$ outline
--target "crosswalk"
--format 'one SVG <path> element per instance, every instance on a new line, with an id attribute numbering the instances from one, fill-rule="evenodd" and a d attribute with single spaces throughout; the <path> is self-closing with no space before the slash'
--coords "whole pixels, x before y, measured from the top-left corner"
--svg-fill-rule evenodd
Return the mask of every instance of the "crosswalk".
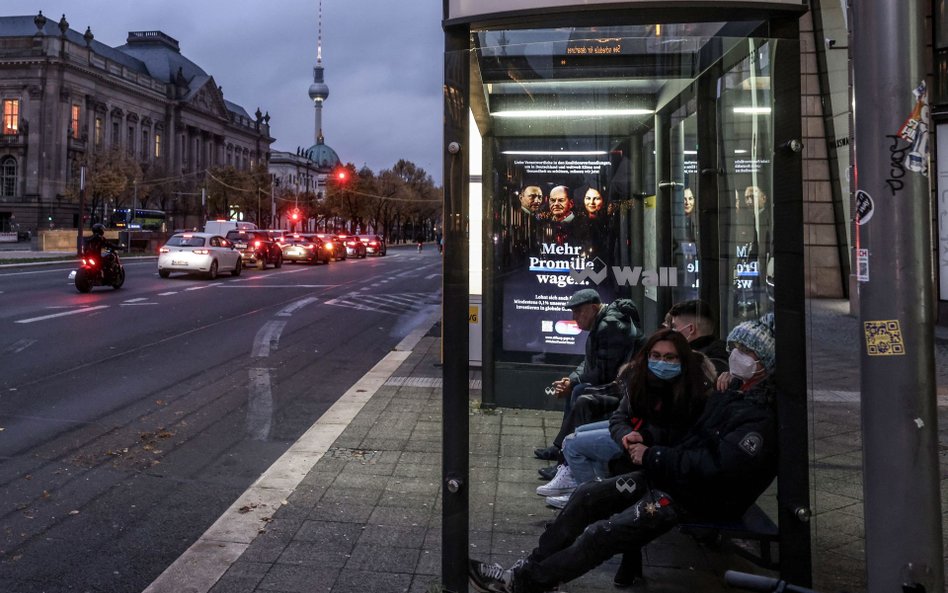
<path id="1" fill-rule="evenodd" d="M 432 306 L 440 304 L 440 292 L 412 292 L 379 294 L 372 292 L 355 291 L 327 301 L 324 304 L 366 311 L 371 311 L 395 315 L 400 315 L 408 311 L 419 311 Z"/>

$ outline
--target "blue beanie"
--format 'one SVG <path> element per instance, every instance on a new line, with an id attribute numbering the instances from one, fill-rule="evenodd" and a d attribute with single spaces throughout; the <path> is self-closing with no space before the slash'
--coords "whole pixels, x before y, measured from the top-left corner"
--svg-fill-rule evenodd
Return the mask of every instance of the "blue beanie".
<path id="1" fill-rule="evenodd" d="M 734 343 L 738 343 L 755 352 L 768 374 L 773 374 L 775 365 L 774 313 L 769 313 L 757 320 L 750 320 L 737 325 L 730 333 L 727 338 L 729 348 Z"/>

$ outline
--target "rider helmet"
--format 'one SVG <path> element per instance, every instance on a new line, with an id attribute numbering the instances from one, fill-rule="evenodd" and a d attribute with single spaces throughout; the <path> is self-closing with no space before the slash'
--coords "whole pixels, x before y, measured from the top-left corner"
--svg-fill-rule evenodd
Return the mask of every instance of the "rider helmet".
<path id="1" fill-rule="evenodd" d="M 93 235 L 97 235 L 101 236 L 104 235 L 105 231 L 105 227 L 101 223 L 97 223 L 92 226 L 92 231 Z"/>

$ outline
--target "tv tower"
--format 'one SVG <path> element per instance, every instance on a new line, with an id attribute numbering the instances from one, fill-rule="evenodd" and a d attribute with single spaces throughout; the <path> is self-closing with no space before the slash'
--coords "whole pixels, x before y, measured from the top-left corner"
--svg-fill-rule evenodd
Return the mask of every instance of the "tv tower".
<path id="1" fill-rule="evenodd" d="M 322 129 L 322 104 L 329 95 L 329 87 L 324 83 L 321 50 L 321 16 L 322 12 L 320 0 L 318 12 L 318 28 L 317 59 L 313 72 L 314 79 L 313 83 L 309 88 L 309 97 L 313 100 L 315 111 L 315 126 L 314 135 L 316 144 L 323 144 L 324 140 Z"/>

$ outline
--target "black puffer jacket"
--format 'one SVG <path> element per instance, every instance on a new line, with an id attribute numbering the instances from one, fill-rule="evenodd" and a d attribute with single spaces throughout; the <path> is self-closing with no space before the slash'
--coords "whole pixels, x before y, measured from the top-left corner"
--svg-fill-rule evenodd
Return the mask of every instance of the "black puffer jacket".
<path id="1" fill-rule="evenodd" d="M 744 392 L 735 389 L 714 393 L 697 423 L 677 446 L 651 446 L 644 455 L 643 465 L 653 486 L 666 490 L 691 516 L 710 519 L 735 519 L 741 517 L 775 478 L 777 467 L 777 425 L 772 381 L 766 379 Z"/>
<path id="2" fill-rule="evenodd" d="M 638 312 L 633 302 L 627 299 L 620 299 L 601 308 L 588 335 L 585 346 L 585 359 L 569 376 L 572 384 L 585 383 L 592 385 L 603 385 L 616 379 L 620 366 L 631 359 L 641 344 L 642 335 Z"/>

